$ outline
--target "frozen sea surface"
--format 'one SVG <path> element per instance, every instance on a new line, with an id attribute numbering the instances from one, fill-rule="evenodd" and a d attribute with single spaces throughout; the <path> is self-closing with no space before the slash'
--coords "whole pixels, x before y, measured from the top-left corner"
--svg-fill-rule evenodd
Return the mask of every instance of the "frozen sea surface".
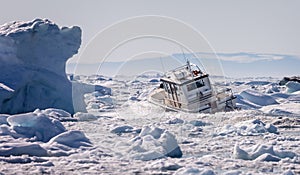
<path id="1" fill-rule="evenodd" d="M 44 110 L 22 115 L 34 115 L 33 119 L 24 121 L 19 116 L 0 115 L 1 131 L 0 153 L 9 148 L 11 152 L 25 144 L 27 149 L 42 149 L 47 151 L 41 155 L 0 155 L 0 172 L 7 174 L 143 174 L 300 174 L 300 108 L 298 88 L 298 84 L 279 86 L 277 79 L 233 79 L 223 86 L 230 86 L 239 97 L 238 106 L 242 108 L 240 111 L 224 112 L 213 114 L 195 114 L 167 111 L 160 107 L 154 106 L 147 101 L 147 96 L 159 83 L 150 76 L 135 77 L 135 79 L 76 76 L 76 81 L 92 85 L 99 85 L 111 88 L 111 94 L 100 93 L 99 89 L 94 92 L 89 92 L 84 95 L 85 106 L 88 113 L 77 113 L 72 116 L 60 110 L 54 109 Z M 38 118 L 37 116 L 44 116 L 50 120 L 45 120 L 57 126 L 54 136 L 41 137 L 42 133 L 48 134 L 35 126 Z M 18 133 L 14 126 L 23 127 L 32 127 L 39 130 L 31 135 Z M 50 137 L 45 140 L 40 139 Z"/>

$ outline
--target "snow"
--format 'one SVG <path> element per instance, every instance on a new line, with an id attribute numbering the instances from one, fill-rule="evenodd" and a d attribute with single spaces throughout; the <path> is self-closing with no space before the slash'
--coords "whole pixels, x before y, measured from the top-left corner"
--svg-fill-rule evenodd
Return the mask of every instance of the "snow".
<path id="1" fill-rule="evenodd" d="M 75 118 L 79 121 L 88 121 L 95 120 L 98 118 L 94 115 L 89 113 L 86 113 L 78 112 L 74 114 L 74 118 Z"/>
<path id="2" fill-rule="evenodd" d="M 68 27 L 59 28 L 57 25 L 46 19 L 37 19 L 27 22 L 14 22 L 5 24 L 0 27 L 0 67 L 1 71 L 0 82 L 0 113 L 6 113 L 13 114 L 32 111 L 37 108 L 44 109 L 52 107 L 66 110 L 73 114 L 72 97 L 72 86 L 67 77 L 65 71 L 65 64 L 68 59 L 78 52 L 81 42 L 81 30 L 78 26 L 67 28 Z"/>
<path id="3" fill-rule="evenodd" d="M 119 126 L 112 129 L 111 132 L 114 133 L 119 134 L 124 133 L 133 132 L 133 127 L 125 125 L 126 126 Z"/>
<path id="4" fill-rule="evenodd" d="M 185 122 L 181 119 L 179 118 L 173 118 L 171 119 L 167 121 L 166 120 L 166 124 L 180 124 Z"/>
<path id="5" fill-rule="evenodd" d="M 271 105 L 262 107 L 260 110 L 267 114 L 274 115 L 274 116 L 278 115 L 281 116 L 279 115 L 299 116 L 300 112 L 300 105 L 299 101 L 298 103 L 292 102 L 288 102 L 290 103 L 283 103 L 275 105 Z"/>
<path id="6" fill-rule="evenodd" d="M 85 112 L 93 110 L 101 110 L 104 104 L 105 105 L 106 105 L 106 109 L 112 108 L 112 102 L 110 98 L 104 98 L 111 95 L 111 89 L 100 85 L 94 85 L 86 83 L 78 82 L 74 81 L 76 82 L 72 82 L 72 83 L 73 104 L 75 112 Z M 90 103 L 89 101 L 96 102 L 94 101 L 100 102 L 96 104 L 94 103 Z M 110 106 L 108 106 L 108 108 L 106 104 L 110 104 Z"/>
<path id="7" fill-rule="evenodd" d="M 44 110 L 36 109 L 33 113 L 37 114 L 42 113 L 43 113 L 54 119 L 64 122 L 62 121 L 72 121 L 76 120 L 70 113 L 61 109 L 49 108 Z"/>
<path id="8" fill-rule="evenodd" d="M 49 108 L 41 111 L 42 112 L 54 118 L 59 119 L 62 117 L 71 117 L 71 114 L 61 109 Z M 35 110 L 37 111 L 34 111 L 34 113 L 38 113 L 40 112 L 39 110 Z"/>
<path id="9" fill-rule="evenodd" d="M 13 115 L 7 118 L 8 123 L 12 128 L 13 130 L 19 134 L 23 135 L 26 137 L 30 138 L 37 137 L 35 138 L 38 142 L 39 141 L 47 142 L 48 141 L 53 137 L 65 131 L 65 127 L 57 120 L 53 119 L 50 119 L 49 117 L 42 113 L 37 114 L 33 113 L 25 113 L 27 114 L 23 114 Z"/>
<path id="10" fill-rule="evenodd" d="M 1 156 L 10 156 L 12 155 L 17 156 L 26 155 L 43 157 L 48 155 L 47 150 L 42 147 L 41 146 L 41 145 L 34 143 L 10 143 L 6 144 L 2 144 L 1 146 L 0 153 Z"/>
<path id="11" fill-rule="evenodd" d="M 67 131 L 57 135 L 50 140 L 49 143 L 50 145 L 56 142 L 57 143 L 68 146 L 74 148 L 79 148 L 80 146 L 89 147 L 91 146 L 91 142 L 85 137 L 84 133 L 83 133 L 80 131 Z"/>
<path id="12" fill-rule="evenodd" d="M 190 168 L 184 168 L 180 169 L 174 173 L 176 174 L 174 175 L 215 175 L 215 173 L 211 170 L 203 169 L 199 170 L 198 168 L 188 167 Z"/>
<path id="13" fill-rule="evenodd" d="M 268 94 L 270 94 L 280 92 L 280 90 L 277 84 L 273 83 L 275 84 L 271 84 L 265 87 L 268 88 L 264 91 Z"/>
<path id="14" fill-rule="evenodd" d="M 244 84 L 253 86 L 257 85 L 267 85 L 271 83 L 272 82 L 266 81 L 251 81 Z"/>
<path id="15" fill-rule="evenodd" d="M 202 121 L 198 120 L 193 120 L 189 122 L 191 124 L 193 124 L 191 125 L 198 127 L 196 126 L 201 126 L 212 125 L 210 123 L 206 123 Z"/>

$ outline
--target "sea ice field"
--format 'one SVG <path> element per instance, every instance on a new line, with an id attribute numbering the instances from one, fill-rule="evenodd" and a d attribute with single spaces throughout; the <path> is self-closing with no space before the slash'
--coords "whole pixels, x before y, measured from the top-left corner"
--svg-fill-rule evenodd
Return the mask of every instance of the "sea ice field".
<path id="1" fill-rule="evenodd" d="M 159 74 L 135 76 L 133 77 L 106 77 L 97 75 L 89 76 L 74 76 L 72 82 L 83 89 L 88 87 L 87 85 L 93 86 L 94 90 L 84 94 L 84 101 L 86 112 L 78 112 L 72 115 L 63 110 L 57 109 L 36 110 L 30 113 L 13 115 L 0 115 L 1 128 L 0 133 L 1 140 L 0 147 L 0 171 L 4 174 L 124 174 L 248 174 L 300 174 L 300 97 L 299 90 L 300 84 L 296 82 L 288 82 L 284 85 L 279 85 L 280 79 L 272 78 L 257 78 L 227 79 L 227 83 L 216 80 L 216 85 L 224 87 L 231 87 L 237 96 L 237 105 L 242 109 L 230 112 L 221 112 L 213 114 L 189 113 L 168 111 L 147 101 L 147 95 L 159 85 Z"/>

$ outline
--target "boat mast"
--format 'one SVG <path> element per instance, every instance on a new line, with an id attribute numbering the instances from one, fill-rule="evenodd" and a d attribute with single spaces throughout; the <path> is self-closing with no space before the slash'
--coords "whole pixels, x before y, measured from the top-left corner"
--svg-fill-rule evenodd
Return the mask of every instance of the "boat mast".
<path id="1" fill-rule="evenodd" d="M 188 70 L 191 74 L 194 79 L 194 74 L 192 72 L 190 63 L 188 59 L 187 59 L 183 50 L 181 46 L 181 49 L 184 57 L 186 60 L 187 64 L 187 68 Z"/>
<path id="2" fill-rule="evenodd" d="M 193 73 L 192 72 L 190 63 L 188 59 L 187 60 L 187 67 L 189 71 L 192 75 L 194 77 Z"/>

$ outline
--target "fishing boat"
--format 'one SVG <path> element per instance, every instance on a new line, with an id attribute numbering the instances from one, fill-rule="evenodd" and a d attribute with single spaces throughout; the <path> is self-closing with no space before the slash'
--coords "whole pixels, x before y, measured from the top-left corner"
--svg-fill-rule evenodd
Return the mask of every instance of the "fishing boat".
<path id="1" fill-rule="evenodd" d="M 161 82 L 160 86 L 151 93 L 148 98 L 149 102 L 160 106 L 165 108 L 169 110 L 190 112 L 195 113 L 199 112 L 208 113 L 213 113 L 223 111 L 230 111 L 236 109 L 236 96 L 234 96 L 230 88 L 225 88 L 219 89 L 212 85 L 208 74 L 202 71 L 198 66 L 187 61 L 188 62 L 184 65 L 175 69 L 166 72 L 160 80 Z"/>

